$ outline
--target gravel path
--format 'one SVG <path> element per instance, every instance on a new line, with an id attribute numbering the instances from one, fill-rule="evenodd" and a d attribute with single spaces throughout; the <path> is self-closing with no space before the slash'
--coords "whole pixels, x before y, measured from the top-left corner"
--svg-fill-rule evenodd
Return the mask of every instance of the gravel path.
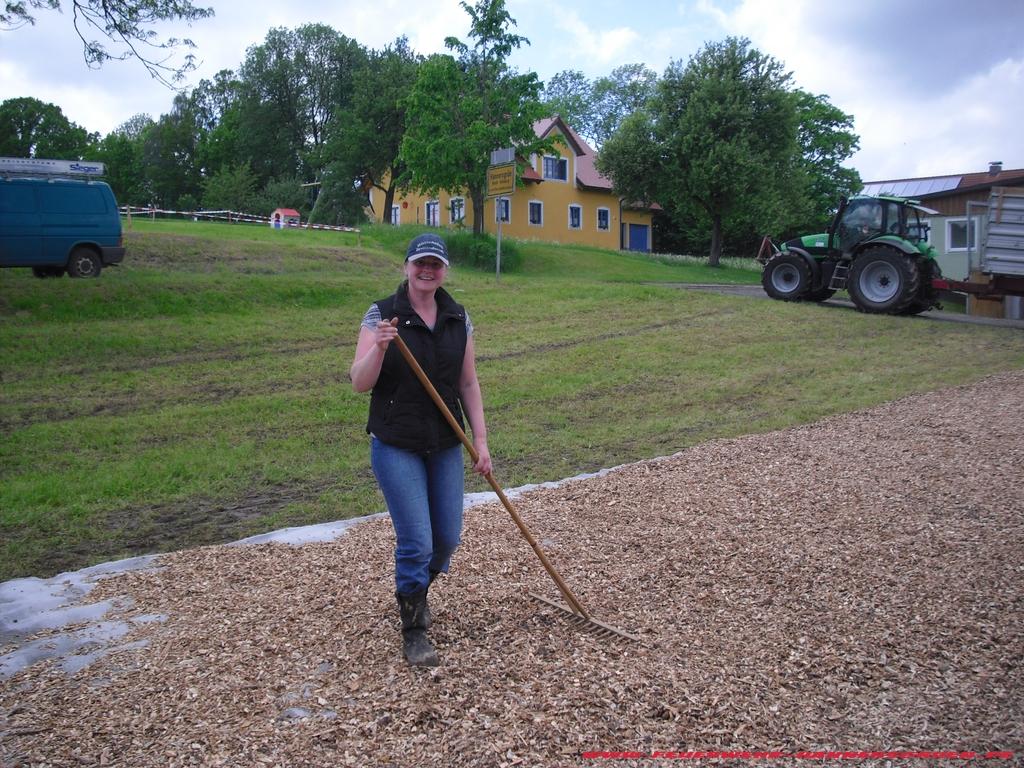
<path id="1" fill-rule="evenodd" d="M 500 505 L 472 508 L 453 570 L 431 593 L 441 668 L 411 671 L 401 660 L 391 577 L 391 528 L 386 518 L 366 522 L 332 543 L 201 548 L 161 557 L 161 569 L 125 573 L 102 581 L 89 599 L 120 602 L 119 618 L 165 616 L 167 620 L 138 622 L 122 649 L 71 675 L 44 661 L 0 683 L 0 765 L 561 766 L 607 763 L 583 756 L 587 751 L 730 750 L 1003 750 L 1024 755 L 1024 492 L 1024 372 L 1015 372 L 789 430 L 703 444 L 669 458 L 630 465 L 603 476 L 527 493 L 514 502 L 560 571 L 594 616 L 640 636 L 640 644 L 613 644 L 572 629 L 551 610 L 525 598 L 527 589 L 557 598 L 556 590 Z M 657 765 L 665 759 L 615 761 L 614 765 Z"/>

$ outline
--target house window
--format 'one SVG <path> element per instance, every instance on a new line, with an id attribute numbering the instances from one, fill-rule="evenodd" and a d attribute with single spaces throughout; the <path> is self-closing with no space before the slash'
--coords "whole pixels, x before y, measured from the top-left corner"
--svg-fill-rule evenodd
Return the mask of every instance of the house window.
<path id="1" fill-rule="evenodd" d="M 450 213 L 450 223 L 454 224 L 463 223 L 465 216 L 465 202 L 463 197 L 451 198 L 449 205 Z"/>
<path id="2" fill-rule="evenodd" d="M 540 201 L 529 201 L 529 224 L 533 226 L 543 226 L 543 203 Z"/>
<path id="3" fill-rule="evenodd" d="M 568 174 L 567 170 L 568 162 L 566 158 L 545 156 L 543 159 L 543 178 L 546 179 L 560 180 L 564 181 L 568 179 Z"/>
<path id="4" fill-rule="evenodd" d="M 429 226 L 434 226 L 436 227 L 440 225 L 439 214 L 439 201 L 435 200 L 426 202 L 426 219 L 425 223 Z"/>
<path id="5" fill-rule="evenodd" d="M 582 208 L 578 205 L 569 205 L 569 228 L 578 230 L 582 228 Z"/>
<path id="6" fill-rule="evenodd" d="M 397 205 L 392 205 L 390 211 L 390 223 L 396 226 L 400 224 L 400 207 Z"/>
<path id="7" fill-rule="evenodd" d="M 510 198 L 500 197 L 495 200 L 495 221 L 510 223 Z"/>
<path id="8" fill-rule="evenodd" d="M 946 220 L 946 251 L 964 251 L 976 248 L 976 235 L 978 224 L 977 217 L 972 217 L 968 227 L 968 219 L 964 217 L 956 219 L 951 218 Z"/>
<path id="9" fill-rule="evenodd" d="M 608 231 L 610 228 L 610 210 L 607 208 L 597 208 L 597 229 L 603 231 Z"/>

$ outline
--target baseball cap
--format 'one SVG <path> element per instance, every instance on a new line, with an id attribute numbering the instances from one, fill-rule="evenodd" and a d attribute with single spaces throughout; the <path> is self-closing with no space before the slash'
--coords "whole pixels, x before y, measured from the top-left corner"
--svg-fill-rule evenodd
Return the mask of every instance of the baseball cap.
<path id="1" fill-rule="evenodd" d="M 436 234 L 426 233 L 414 238 L 409 244 L 405 261 L 409 262 L 428 257 L 434 257 L 443 262 L 445 266 L 449 265 L 448 253 L 444 240 Z"/>

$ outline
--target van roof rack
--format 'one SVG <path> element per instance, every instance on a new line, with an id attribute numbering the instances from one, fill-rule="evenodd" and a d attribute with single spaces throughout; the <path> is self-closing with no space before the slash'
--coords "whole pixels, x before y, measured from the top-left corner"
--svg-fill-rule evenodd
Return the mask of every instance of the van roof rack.
<path id="1" fill-rule="evenodd" d="M 38 177 L 68 177 L 101 178 L 105 173 L 105 165 L 100 162 L 73 160 L 62 160 L 35 158 L 22 158 L 0 157 L 0 174 L 5 176 L 20 175 Z"/>

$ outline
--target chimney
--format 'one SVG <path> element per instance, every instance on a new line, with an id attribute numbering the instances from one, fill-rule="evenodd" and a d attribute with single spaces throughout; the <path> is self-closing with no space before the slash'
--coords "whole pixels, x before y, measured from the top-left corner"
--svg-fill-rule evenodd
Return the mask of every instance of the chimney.
<path id="1" fill-rule="evenodd" d="M 994 176 L 999 174 L 1002 170 L 1002 161 L 990 161 L 989 175 Z"/>

